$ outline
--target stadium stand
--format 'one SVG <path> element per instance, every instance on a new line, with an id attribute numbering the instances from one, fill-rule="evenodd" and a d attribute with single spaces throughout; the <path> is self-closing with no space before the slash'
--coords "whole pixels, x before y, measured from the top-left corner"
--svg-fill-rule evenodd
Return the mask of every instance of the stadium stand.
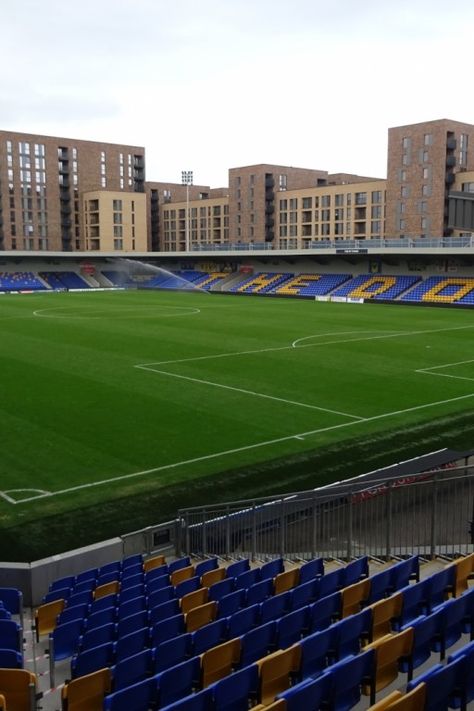
<path id="1" fill-rule="evenodd" d="M 269 292 L 273 289 L 282 284 L 294 275 L 290 273 L 266 273 L 262 272 L 243 279 L 242 281 L 231 287 L 230 291 L 236 293 L 260 294 L 264 294 Z"/>
<path id="2" fill-rule="evenodd" d="M 398 275 L 398 276 L 363 274 L 355 277 L 333 292 L 332 296 L 339 297 L 344 297 L 356 299 L 365 299 L 386 300 L 398 298 L 420 280 L 419 276 Z"/>
<path id="3" fill-rule="evenodd" d="M 39 275 L 52 289 L 62 290 L 67 289 L 83 289 L 90 288 L 90 286 L 80 275 L 75 272 L 70 271 L 52 272 L 40 272 Z"/>
<path id="4" fill-rule="evenodd" d="M 272 293 L 288 296 L 322 296 L 328 294 L 345 282 L 351 278 L 351 274 L 299 274 L 292 277 L 282 285 L 272 288 Z"/>
<path id="5" fill-rule="evenodd" d="M 258 566 L 246 559 L 227 564 L 215 557 L 193 562 L 187 556 L 167 564 L 163 559 L 134 557 L 53 581 L 49 592 L 70 590 L 68 599 L 53 602 L 64 609 L 53 622 L 48 602 L 38 608 L 36 617 L 50 654 L 51 686 L 53 699 L 57 666 L 70 660 L 71 669 L 61 690 L 62 706 L 69 711 L 110 709 L 136 711 L 150 707 L 186 709 L 271 708 L 277 702 L 282 709 L 320 708 L 355 708 L 365 694 L 375 709 L 386 708 L 415 708 L 464 708 L 474 697 L 473 643 L 474 631 L 474 589 L 468 585 L 473 572 L 474 553 L 432 571 L 420 576 L 420 559 L 416 556 L 370 569 L 367 556 L 342 565 L 333 563 L 327 568 L 321 559 L 289 566 L 280 557 Z M 8 629 L 0 627 L 0 662 L 9 664 L 0 671 L 0 694 L 5 695 L 7 708 L 17 708 L 12 701 L 18 692 L 26 709 L 33 709 L 38 683 L 36 676 L 12 677 L 13 672 L 22 671 L 22 640 L 17 621 Z M 212 588 L 227 583 L 238 609 L 226 616 L 217 615 L 226 595 L 213 602 L 189 607 L 190 593 L 177 597 L 178 586 L 169 585 L 173 573 L 191 568 L 199 582 L 198 592 L 205 601 Z M 168 601 L 174 603 L 158 622 L 151 623 L 155 592 L 149 592 L 160 578 L 166 578 Z M 103 575 L 115 575 L 116 592 L 100 597 Z M 258 604 L 248 605 L 256 585 L 264 584 L 268 594 Z M 208 588 L 202 585 L 208 574 L 221 569 L 226 576 Z M 89 602 L 68 606 L 87 582 Z M 407 601 L 414 590 L 419 604 Z M 237 588 L 245 574 L 247 586 Z M 320 595 L 337 587 L 328 597 Z M 9 605 L 18 612 L 17 602 Z"/>
<path id="6" fill-rule="evenodd" d="M 402 297 L 403 301 L 425 302 L 455 304 L 453 303 L 466 304 L 474 304 L 474 278 L 470 277 L 461 278 L 436 276 L 431 276 L 419 284 L 407 294 Z"/>
<path id="7" fill-rule="evenodd" d="M 0 272 L 0 291 L 38 290 L 45 290 L 48 288 L 46 284 L 39 279 L 33 272 Z"/>

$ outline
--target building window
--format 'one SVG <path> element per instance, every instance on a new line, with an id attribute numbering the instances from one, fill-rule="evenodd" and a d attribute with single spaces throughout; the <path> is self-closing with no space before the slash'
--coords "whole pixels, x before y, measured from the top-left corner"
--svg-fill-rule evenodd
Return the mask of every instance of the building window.
<path id="1" fill-rule="evenodd" d="M 432 141 L 433 139 L 432 134 L 424 134 L 424 145 L 426 146 L 430 146 L 432 145 Z"/>
<path id="2" fill-rule="evenodd" d="M 467 163 L 468 134 L 460 134 L 459 153 L 459 165 L 462 167 L 466 167 Z"/>
<path id="3" fill-rule="evenodd" d="M 428 151 L 424 150 L 422 155 L 422 159 L 424 163 L 428 162 L 429 156 Z"/>
<path id="4" fill-rule="evenodd" d="M 406 225 L 406 223 L 404 219 L 400 219 L 399 222 L 399 228 L 400 230 L 404 230 Z"/>
<path id="5" fill-rule="evenodd" d="M 371 208 L 371 218 L 374 219 L 380 219 L 382 216 L 382 206 L 380 205 L 373 205 Z"/>
<path id="6" fill-rule="evenodd" d="M 407 178 L 407 174 L 405 169 L 404 171 L 403 168 L 400 172 L 400 181 L 402 182 L 406 182 Z"/>
<path id="7" fill-rule="evenodd" d="M 303 197 L 302 200 L 302 208 L 305 210 L 311 209 L 312 207 L 312 198 L 310 197 Z"/>
<path id="8" fill-rule="evenodd" d="M 404 198 L 408 198 L 409 196 L 409 187 L 407 186 L 402 186 L 401 189 L 401 197 Z"/>
<path id="9" fill-rule="evenodd" d="M 382 201 L 382 191 L 373 191 L 372 194 L 372 203 L 381 203 Z"/>
<path id="10" fill-rule="evenodd" d="M 428 220 L 426 217 L 422 217 L 421 220 L 421 228 L 424 232 L 427 229 L 428 225 Z"/>
<path id="11" fill-rule="evenodd" d="M 429 179 L 429 169 L 430 168 L 426 167 L 424 168 L 423 169 L 423 179 L 425 180 Z"/>
<path id="12" fill-rule="evenodd" d="M 298 202 L 297 198 L 291 198 L 289 202 L 289 206 L 290 210 L 296 210 L 298 207 Z"/>
<path id="13" fill-rule="evenodd" d="M 371 233 L 374 234 L 378 234 L 378 236 L 381 232 L 381 221 L 377 221 L 372 221 L 371 224 Z"/>
<path id="14" fill-rule="evenodd" d="M 114 239 L 114 250 L 123 250 L 123 240 L 121 239 Z"/>
<path id="15" fill-rule="evenodd" d="M 330 210 L 328 209 L 322 209 L 321 212 L 321 219 L 324 223 L 325 220 L 326 222 L 330 221 Z"/>
<path id="16" fill-rule="evenodd" d="M 462 183 L 462 191 L 466 192 L 470 192 L 474 193 L 474 182 L 465 182 L 467 183 Z"/>
<path id="17" fill-rule="evenodd" d="M 321 198 L 321 207 L 330 207 L 331 203 L 331 196 L 329 195 L 323 195 Z"/>
<path id="18" fill-rule="evenodd" d="M 282 191 L 286 191 L 287 189 L 287 175 L 279 175 L 279 190 Z"/>
<path id="19" fill-rule="evenodd" d="M 344 204 L 344 194 L 336 194 L 335 197 L 335 206 L 338 207 L 342 207 Z"/>
<path id="20" fill-rule="evenodd" d="M 411 139 L 408 137 L 404 137 L 402 140 L 402 144 L 404 149 L 409 149 L 411 146 Z"/>
<path id="21" fill-rule="evenodd" d="M 122 206 L 122 200 L 116 199 L 114 199 L 113 202 L 113 210 L 116 211 L 122 211 L 123 207 Z"/>
<path id="22" fill-rule="evenodd" d="M 365 205 L 367 202 L 367 193 L 363 192 L 357 192 L 359 193 L 355 193 L 355 204 L 358 205 Z"/>
<path id="23" fill-rule="evenodd" d="M 425 197 L 429 197 L 431 194 L 431 186 L 425 184 L 425 185 L 422 186 L 422 196 Z"/>

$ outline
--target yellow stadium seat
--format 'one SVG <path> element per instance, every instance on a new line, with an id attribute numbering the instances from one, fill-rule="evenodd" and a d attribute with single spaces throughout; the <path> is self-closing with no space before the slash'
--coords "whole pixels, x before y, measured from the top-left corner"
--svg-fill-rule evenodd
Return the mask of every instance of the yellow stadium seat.
<path id="1" fill-rule="evenodd" d="M 7 711 L 6 702 L 5 698 L 1 693 L 0 695 L 0 711 Z"/>
<path id="2" fill-rule="evenodd" d="M 283 572 L 277 575 L 274 580 L 274 595 L 285 592 L 293 588 L 298 585 L 299 579 L 299 568 L 293 568 L 293 569 Z"/>
<path id="3" fill-rule="evenodd" d="M 368 711 L 384 711 L 390 708 L 392 704 L 403 696 L 402 692 L 397 690 L 392 692 L 378 702 L 373 705 L 369 707 Z"/>
<path id="4" fill-rule="evenodd" d="M 360 611 L 363 603 L 367 600 L 370 594 L 370 587 L 371 583 L 369 578 L 367 578 L 342 589 L 341 593 L 342 599 L 342 619 Z"/>
<path id="5" fill-rule="evenodd" d="M 397 678 L 398 674 L 398 664 L 400 659 L 404 657 L 409 658 L 412 651 L 414 635 L 414 629 L 411 627 L 400 633 L 393 635 L 387 635 L 368 645 L 365 649 L 375 649 L 376 655 L 375 689 L 378 691 L 384 688 Z"/>
<path id="6" fill-rule="evenodd" d="M 175 571 L 170 575 L 170 581 L 171 585 L 175 586 L 187 579 L 193 577 L 194 573 L 194 566 L 187 566 L 189 567 L 182 568 Z"/>
<path id="7" fill-rule="evenodd" d="M 185 619 L 186 621 L 186 632 L 192 632 L 211 622 L 216 618 L 217 604 L 214 600 L 193 609 L 188 612 Z"/>
<path id="8" fill-rule="evenodd" d="M 226 577 L 226 569 L 222 567 L 212 570 L 208 571 L 203 574 L 201 578 L 201 583 L 203 587 L 209 587 L 213 584 L 222 580 Z"/>
<path id="9" fill-rule="evenodd" d="M 285 650 L 279 650 L 261 659 L 256 662 L 259 669 L 260 685 L 260 702 L 266 706 L 274 701 L 276 695 L 282 692 L 288 688 L 290 683 L 290 675 L 299 665 L 299 660 L 300 650 L 299 645 L 295 645 Z"/>
<path id="10" fill-rule="evenodd" d="M 256 706 L 252 707 L 252 711 L 286 711 L 287 707 L 286 701 L 283 699 L 281 699 L 269 704 L 270 705 L 259 704 Z"/>
<path id="11" fill-rule="evenodd" d="M 235 638 L 208 650 L 201 655 L 202 688 L 205 688 L 211 684 L 225 677 L 231 673 L 233 665 L 240 654 L 240 638 Z"/>
<path id="12" fill-rule="evenodd" d="M 191 592 L 183 596 L 180 603 L 182 613 L 186 614 L 190 611 L 195 608 L 203 605 L 208 602 L 208 588 L 201 588 Z"/>
<path id="13" fill-rule="evenodd" d="M 426 697 L 426 684 L 421 683 L 408 693 L 400 696 L 400 698 L 394 700 L 390 706 L 386 708 L 392 711 L 420 711 L 424 709 Z"/>
<path id="14" fill-rule="evenodd" d="M 65 601 L 61 599 L 48 603 L 44 604 L 37 608 L 35 612 L 35 620 L 36 638 L 38 642 L 41 635 L 48 634 L 56 628 L 57 620 L 58 615 L 62 612 L 65 606 Z"/>
<path id="15" fill-rule="evenodd" d="M 93 595 L 94 599 L 98 599 L 110 595 L 116 594 L 120 592 L 120 584 L 118 580 L 117 581 L 113 581 L 97 587 L 94 591 Z"/>
<path id="16" fill-rule="evenodd" d="M 23 669 L 8 669 L 0 668 L 0 688 L 5 707 L 9 711 L 33 711 L 36 707 L 36 677 L 33 673 Z"/>
<path id="17" fill-rule="evenodd" d="M 469 577 L 472 577 L 474 570 L 474 552 L 453 562 L 455 580 L 454 585 L 454 596 L 457 597 L 467 590 Z"/>
<path id="18" fill-rule="evenodd" d="M 403 594 L 399 592 L 388 598 L 379 601 L 371 605 L 372 613 L 372 640 L 375 641 L 390 633 L 392 630 L 391 620 L 399 616 L 401 613 L 403 598 Z"/>
<path id="19" fill-rule="evenodd" d="M 165 564 L 165 555 L 158 555 L 151 558 L 149 558 L 143 562 L 143 569 L 145 573 L 157 567 L 159 567 Z"/>
<path id="20" fill-rule="evenodd" d="M 61 692 L 62 707 L 68 711 L 102 711 L 104 696 L 111 692 L 112 678 L 111 672 L 109 668 L 105 668 L 73 680 L 66 683 Z"/>

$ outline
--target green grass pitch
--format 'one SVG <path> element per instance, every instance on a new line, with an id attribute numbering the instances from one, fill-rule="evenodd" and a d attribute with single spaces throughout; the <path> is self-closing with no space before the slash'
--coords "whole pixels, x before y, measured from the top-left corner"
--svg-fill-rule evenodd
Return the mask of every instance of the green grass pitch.
<path id="1" fill-rule="evenodd" d="M 208 294 L 134 291 L 0 297 L 0 430 L 2 443 L 0 469 L 0 559 L 33 559 L 172 517 L 180 506 L 307 488 L 446 446 L 474 446 L 474 320 L 472 311 L 426 307 L 378 306 Z"/>

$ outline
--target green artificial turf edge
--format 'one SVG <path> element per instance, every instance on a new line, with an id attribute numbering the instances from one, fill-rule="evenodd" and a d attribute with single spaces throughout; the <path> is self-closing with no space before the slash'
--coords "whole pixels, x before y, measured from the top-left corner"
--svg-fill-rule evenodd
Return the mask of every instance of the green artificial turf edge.
<path id="1" fill-rule="evenodd" d="M 118 497 L 114 499 L 2 528 L 0 539 L 0 560 L 7 561 L 28 562 L 122 534 L 174 518 L 180 508 L 255 497 L 313 488 L 337 480 L 341 480 L 445 447 L 460 450 L 470 449 L 474 440 L 474 409 L 439 418 L 411 427 L 408 431 L 402 427 L 381 433 L 368 434 L 321 448 L 243 468 L 233 469 L 164 487 L 156 487 L 144 493 Z"/>

